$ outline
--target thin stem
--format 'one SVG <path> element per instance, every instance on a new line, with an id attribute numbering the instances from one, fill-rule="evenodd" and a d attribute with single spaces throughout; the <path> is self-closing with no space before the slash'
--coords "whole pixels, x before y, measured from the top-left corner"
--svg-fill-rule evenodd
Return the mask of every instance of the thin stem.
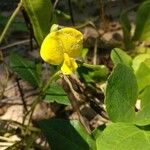
<path id="1" fill-rule="evenodd" d="M 50 77 L 47 83 L 43 88 L 42 93 L 46 93 L 45 92 L 51 83 L 61 72 L 62 71 L 58 71 Z"/>
<path id="2" fill-rule="evenodd" d="M 100 18 L 102 23 L 102 27 L 105 27 L 106 30 L 106 22 L 108 21 L 106 21 L 104 7 L 103 0 L 99 0 L 100 6 Z"/>
<path id="3" fill-rule="evenodd" d="M 20 41 L 14 42 L 11 44 L 5 45 L 7 46 L 0 47 L 0 50 L 2 50 L 6 49 L 11 48 L 18 45 L 26 44 L 31 40 L 27 39 L 26 40 L 22 40 Z"/>
<path id="4" fill-rule="evenodd" d="M 60 0 L 55 0 L 53 7 L 54 11 L 55 10 L 57 5 L 59 1 Z"/>
<path id="5" fill-rule="evenodd" d="M 95 65 L 84 63 L 81 65 L 90 69 L 98 69 L 104 65 Z"/>
<path id="6" fill-rule="evenodd" d="M 93 61 L 93 65 L 96 65 L 97 63 L 97 39 L 96 37 L 94 48 L 94 52 Z"/>
<path id="7" fill-rule="evenodd" d="M 23 109 L 24 112 L 28 110 L 27 107 L 26 100 L 25 102 L 24 94 L 21 87 L 20 83 L 18 78 L 16 78 L 16 80 L 19 92 L 20 92 L 21 99 L 24 107 L 24 111 Z"/>
<path id="8" fill-rule="evenodd" d="M 86 122 L 82 115 L 81 114 L 78 101 L 80 100 L 80 98 L 76 91 L 73 89 L 72 84 L 68 77 L 69 76 L 64 75 L 62 76 L 63 82 L 63 86 L 65 86 L 64 90 L 68 93 L 68 97 L 72 106 L 72 107 L 77 114 L 79 118 L 79 120 L 85 128 L 89 134 L 90 133 L 91 133 L 90 127 L 89 126 Z"/>
<path id="9" fill-rule="evenodd" d="M 40 99 L 40 96 L 39 96 L 35 98 L 31 106 L 30 110 L 28 110 L 25 114 L 23 118 L 22 124 L 24 125 L 26 120 L 26 118 L 31 111 L 32 114 L 32 110 L 33 112 L 36 105 L 37 105 Z"/>
<path id="10" fill-rule="evenodd" d="M 73 13 L 71 2 L 71 0 L 68 0 L 69 9 L 71 18 L 71 21 L 74 27 L 75 23 Z"/>
<path id="11" fill-rule="evenodd" d="M 22 6 L 22 1 L 20 1 L 20 2 L 15 10 L 8 21 L 0 37 L 0 43 L 3 41 L 4 37 L 6 34 L 10 26 L 14 20 L 16 16 L 19 12 Z"/>

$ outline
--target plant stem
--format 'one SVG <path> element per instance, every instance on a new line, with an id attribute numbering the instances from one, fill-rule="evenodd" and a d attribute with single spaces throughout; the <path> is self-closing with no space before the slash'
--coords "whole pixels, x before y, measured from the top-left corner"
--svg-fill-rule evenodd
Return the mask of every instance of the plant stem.
<path id="1" fill-rule="evenodd" d="M 71 23 L 72 21 L 73 26 L 75 26 L 75 23 L 73 13 L 71 2 L 71 0 L 68 0 L 69 9 L 71 18 Z"/>
<path id="2" fill-rule="evenodd" d="M 93 65 L 96 65 L 97 63 L 97 38 L 95 39 L 94 52 L 93 61 Z"/>
<path id="3" fill-rule="evenodd" d="M 62 71 L 58 71 L 50 77 L 46 85 L 43 87 L 42 92 L 42 93 L 46 93 L 45 92 L 51 83 L 61 72 Z"/>
<path id="4" fill-rule="evenodd" d="M 94 65 L 85 63 L 81 64 L 85 67 L 89 68 L 90 69 L 98 69 L 104 66 L 105 65 Z"/>
<path id="5" fill-rule="evenodd" d="M 8 21 L 0 37 L 0 45 L 2 41 L 3 41 L 4 37 L 6 34 L 10 26 L 14 20 L 16 16 L 19 12 L 22 6 L 22 2 L 21 0 L 18 4 L 17 8 L 15 10 Z"/>

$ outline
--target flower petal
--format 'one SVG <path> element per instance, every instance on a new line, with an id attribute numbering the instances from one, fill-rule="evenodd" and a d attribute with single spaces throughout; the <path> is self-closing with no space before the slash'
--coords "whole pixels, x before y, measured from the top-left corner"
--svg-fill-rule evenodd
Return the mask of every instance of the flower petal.
<path id="1" fill-rule="evenodd" d="M 64 74 L 69 75 L 75 72 L 78 66 L 77 63 L 76 63 L 74 58 L 69 57 L 68 54 L 64 53 L 64 62 L 61 68 L 61 69 L 63 73 Z"/>
<path id="2" fill-rule="evenodd" d="M 83 36 L 81 32 L 73 28 L 63 28 L 63 29 L 56 31 L 59 32 L 58 35 L 58 37 L 61 41 L 63 45 L 64 49 L 64 53 L 66 53 L 71 57 L 75 58 L 80 56 L 81 55 L 81 51 L 83 46 Z"/>
<path id="3" fill-rule="evenodd" d="M 42 58 L 44 61 L 50 63 L 48 64 L 58 65 L 62 63 L 63 61 L 63 49 L 62 44 L 57 37 L 58 36 L 55 36 L 54 32 L 51 32 L 51 33 L 47 35 L 43 42 L 41 47 L 40 54 Z"/>

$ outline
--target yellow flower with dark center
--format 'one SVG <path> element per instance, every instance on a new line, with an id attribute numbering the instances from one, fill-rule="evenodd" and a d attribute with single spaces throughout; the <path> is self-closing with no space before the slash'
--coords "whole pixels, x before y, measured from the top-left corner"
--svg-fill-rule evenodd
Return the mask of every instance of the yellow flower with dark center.
<path id="1" fill-rule="evenodd" d="M 61 70 L 64 74 L 72 74 L 77 68 L 78 67 L 76 61 L 75 63 L 75 58 L 80 57 L 83 44 L 83 36 L 81 32 L 73 28 L 65 27 L 67 28 L 65 28 L 55 31 L 50 32 L 46 37 L 43 42 L 41 47 L 40 54 L 43 60 L 48 63 L 54 65 L 59 65 L 63 63 Z"/>

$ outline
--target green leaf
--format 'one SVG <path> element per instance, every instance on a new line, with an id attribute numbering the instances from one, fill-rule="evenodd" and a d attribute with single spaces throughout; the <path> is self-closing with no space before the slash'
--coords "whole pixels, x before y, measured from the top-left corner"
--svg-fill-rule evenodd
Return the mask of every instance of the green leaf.
<path id="1" fill-rule="evenodd" d="M 139 92 L 143 90 L 146 86 L 150 84 L 150 68 L 143 62 L 142 62 L 137 72 L 136 71 L 136 75 L 139 91 Z"/>
<path id="2" fill-rule="evenodd" d="M 149 125 L 150 123 L 150 85 L 146 87 L 140 95 L 140 97 L 139 97 L 141 100 L 141 109 L 137 114 L 135 120 L 135 124 L 145 126 L 145 125 Z"/>
<path id="3" fill-rule="evenodd" d="M 95 140 L 99 137 L 100 137 L 100 134 L 101 136 L 103 132 L 106 127 L 106 125 L 104 124 L 102 125 L 101 125 L 93 130 L 92 132 L 92 136 L 93 136 Z"/>
<path id="4" fill-rule="evenodd" d="M 103 65 L 97 65 L 83 64 L 83 65 L 78 67 L 78 71 L 77 69 L 79 75 L 81 79 L 82 80 L 87 83 L 94 82 L 98 83 L 99 82 L 105 81 L 107 77 L 109 72 L 107 67 Z"/>
<path id="5" fill-rule="evenodd" d="M 13 53 L 11 53 L 10 56 L 10 65 L 13 70 L 23 79 L 27 81 L 32 85 L 36 87 L 38 86 L 39 88 L 41 85 L 41 81 L 39 76 L 36 70 L 36 64 L 34 62 L 24 58 L 17 54 Z"/>
<path id="6" fill-rule="evenodd" d="M 134 35 L 133 40 L 150 40 L 150 1 L 146 0 L 148 1 L 143 2 L 140 6 L 137 12 L 136 21 L 136 27 Z"/>
<path id="7" fill-rule="evenodd" d="M 23 6 L 25 9 L 28 15 L 32 25 L 35 37 L 39 45 L 41 45 L 42 42 L 46 35 L 50 32 L 50 28 L 53 23 L 55 23 L 55 19 L 54 12 L 53 12 L 51 0 L 22 0 L 23 4 Z"/>
<path id="8" fill-rule="evenodd" d="M 50 102 L 56 102 L 61 104 L 68 105 L 70 104 L 70 102 L 67 96 L 67 95 L 61 86 L 56 83 L 52 83 L 54 84 L 51 84 L 49 88 L 47 89 L 45 98 L 44 99 L 45 101 Z"/>
<path id="9" fill-rule="evenodd" d="M 133 68 L 135 72 L 136 74 L 136 72 L 139 68 L 142 62 L 143 62 L 147 59 L 150 59 L 150 54 L 141 54 L 137 55 L 133 60 L 132 67 Z"/>
<path id="10" fill-rule="evenodd" d="M 90 135 L 90 134 L 87 133 L 81 124 L 77 121 L 69 121 L 58 119 L 53 119 L 49 120 L 42 120 L 38 122 L 39 125 L 48 141 L 50 145 L 52 150 L 95 150 L 95 142 Z"/>
<path id="11" fill-rule="evenodd" d="M 149 131 L 145 131 L 140 129 L 132 124 L 119 123 L 115 123 L 107 126 L 107 127 L 104 131 L 102 135 L 98 138 L 96 142 L 98 150 L 149 150 L 150 148 L 150 135 Z"/>
<path id="12" fill-rule="evenodd" d="M 113 122 L 132 122 L 135 116 L 135 110 L 134 112 L 135 105 L 137 98 L 138 89 L 137 86 L 137 82 L 134 74 L 131 68 L 130 68 L 125 65 L 121 64 L 117 64 L 109 78 L 108 81 L 106 89 L 106 100 L 105 98 L 106 107 L 108 114 L 110 118 Z"/>
<path id="13" fill-rule="evenodd" d="M 150 85 L 148 85 L 142 92 L 139 97 L 141 100 L 141 107 L 143 107 L 149 104 L 150 102 Z"/>
<path id="14" fill-rule="evenodd" d="M 135 120 L 135 124 L 141 126 L 149 125 L 150 123 L 150 103 L 148 104 L 142 108 L 141 109 L 137 114 Z"/>
<path id="15" fill-rule="evenodd" d="M 119 63 L 124 64 L 128 66 L 131 66 L 132 62 L 132 59 L 129 55 L 125 54 L 127 53 L 122 50 L 118 48 L 114 48 L 111 52 L 111 58 L 113 62 L 115 65 Z"/>
<path id="16" fill-rule="evenodd" d="M 132 68 L 133 66 L 133 70 L 134 69 L 137 80 L 139 91 L 139 92 L 143 90 L 146 86 L 150 84 L 150 55 L 148 54 L 141 54 L 134 58 Z"/>
<path id="17" fill-rule="evenodd" d="M 130 49 L 134 46 L 133 45 L 131 38 L 131 31 L 130 33 L 131 29 L 131 25 L 128 17 L 127 11 L 123 11 L 120 17 L 120 21 L 122 26 L 124 38 L 124 42 L 126 49 Z"/>

